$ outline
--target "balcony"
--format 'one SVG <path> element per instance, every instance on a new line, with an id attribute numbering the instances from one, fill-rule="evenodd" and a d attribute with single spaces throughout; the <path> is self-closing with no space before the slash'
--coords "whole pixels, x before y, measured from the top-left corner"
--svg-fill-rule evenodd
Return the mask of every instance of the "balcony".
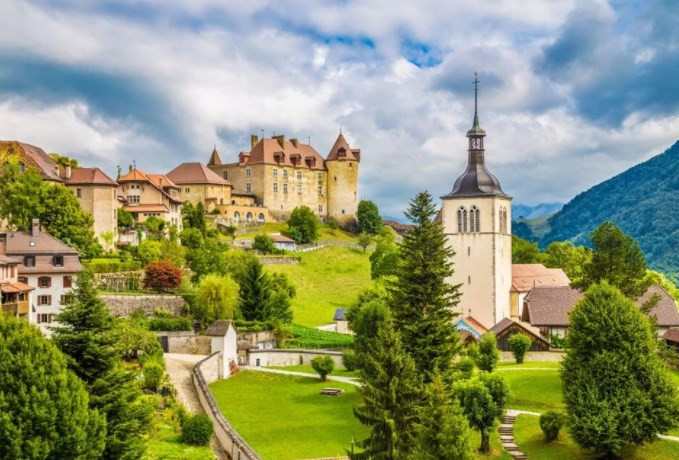
<path id="1" fill-rule="evenodd" d="M 15 316 L 25 315 L 29 313 L 29 303 L 27 299 L 23 301 L 13 302 L 7 302 L 2 304 L 2 309 L 3 313 L 7 313 L 11 314 Z"/>

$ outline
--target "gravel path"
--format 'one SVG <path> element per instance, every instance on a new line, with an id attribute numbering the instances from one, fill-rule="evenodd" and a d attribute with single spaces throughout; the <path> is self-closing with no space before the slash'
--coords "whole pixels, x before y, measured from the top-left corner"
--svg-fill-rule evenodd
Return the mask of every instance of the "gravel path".
<path id="1" fill-rule="evenodd" d="M 191 413 L 200 413 L 204 412 L 201 405 L 195 388 L 192 379 L 192 371 L 195 365 L 207 356 L 199 355 L 177 354 L 165 353 L 164 357 L 166 365 L 166 370 L 177 393 L 176 399 Z M 214 435 L 211 440 L 211 448 L 216 458 L 220 460 L 227 460 L 229 459 Z"/>

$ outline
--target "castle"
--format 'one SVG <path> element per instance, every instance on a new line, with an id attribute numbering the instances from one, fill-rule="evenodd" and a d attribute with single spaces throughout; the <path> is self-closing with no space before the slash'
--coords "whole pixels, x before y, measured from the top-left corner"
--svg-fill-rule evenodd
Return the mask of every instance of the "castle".
<path id="1" fill-rule="evenodd" d="M 237 162 L 229 163 L 222 163 L 218 151 L 214 149 L 207 166 L 218 175 L 232 185 L 234 194 L 253 197 L 257 205 L 267 207 L 270 218 L 276 220 L 285 220 L 296 206 L 309 206 L 322 220 L 333 217 L 343 224 L 355 219 L 358 203 L 359 166 L 361 154 L 360 149 L 352 149 L 341 132 L 327 155 L 324 159 L 310 144 L 305 144 L 294 138 L 287 140 L 283 134 L 261 139 L 256 135 L 251 135 L 251 149 L 240 153 Z"/>

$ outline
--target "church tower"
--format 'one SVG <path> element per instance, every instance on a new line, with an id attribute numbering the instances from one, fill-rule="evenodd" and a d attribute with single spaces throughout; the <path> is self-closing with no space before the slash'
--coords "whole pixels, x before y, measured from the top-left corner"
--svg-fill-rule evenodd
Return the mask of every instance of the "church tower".
<path id="1" fill-rule="evenodd" d="M 478 80 L 475 78 L 475 109 L 473 127 L 467 132 L 468 144 L 468 164 L 464 173 L 457 178 L 451 192 L 442 197 L 442 221 L 449 245 L 455 252 L 453 258 L 454 274 L 448 281 L 453 284 L 460 284 L 462 296 L 457 308 L 462 317 L 471 316 L 488 328 L 510 315 L 511 264 L 511 197 L 504 193 L 497 178 L 488 171 L 485 164 L 484 138 L 486 134 L 479 124 L 478 109 Z"/>

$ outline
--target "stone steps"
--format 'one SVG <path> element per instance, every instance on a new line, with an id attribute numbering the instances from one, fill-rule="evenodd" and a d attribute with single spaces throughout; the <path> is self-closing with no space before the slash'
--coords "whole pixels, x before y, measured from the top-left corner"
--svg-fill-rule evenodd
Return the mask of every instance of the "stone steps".
<path id="1" fill-rule="evenodd" d="M 519 460 L 528 459 L 527 455 L 520 451 L 518 446 L 515 442 L 513 434 L 513 428 L 516 418 L 515 416 L 504 416 L 502 419 L 498 429 L 502 446 L 510 455 L 514 459 Z"/>

